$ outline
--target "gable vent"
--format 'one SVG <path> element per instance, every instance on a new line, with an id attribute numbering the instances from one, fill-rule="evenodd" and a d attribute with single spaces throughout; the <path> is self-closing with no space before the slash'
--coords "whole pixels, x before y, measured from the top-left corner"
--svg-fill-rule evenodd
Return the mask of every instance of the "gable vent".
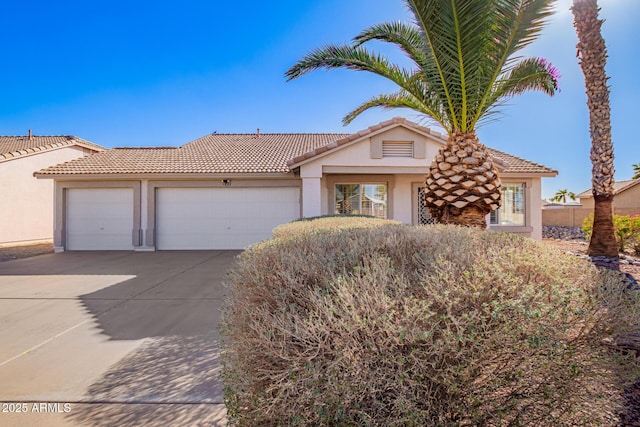
<path id="1" fill-rule="evenodd" d="M 382 141 L 382 157 L 403 157 L 414 158 L 414 149 L 412 141 Z"/>

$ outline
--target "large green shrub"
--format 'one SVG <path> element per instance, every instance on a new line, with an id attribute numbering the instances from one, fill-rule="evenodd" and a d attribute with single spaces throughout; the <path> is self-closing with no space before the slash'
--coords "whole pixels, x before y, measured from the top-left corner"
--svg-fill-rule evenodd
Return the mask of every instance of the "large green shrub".
<path id="1" fill-rule="evenodd" d="M 636 254 L 640 256 L 640 214 L 635 215 L 613 215 L 614 231 L 620 252 L 624 252 L 627 249 L 633 249 Z M 582 229 L 585 231 L 587 239 L 590 239 L 593 227 L 594 216 L 591 213 L 583 222 Z"/>
<path id="2" fill-rule="evenodd" d="M 450 226 L 417 227 L 393 225 L 381 227 L 303 232 L 263 242 L 243 253 L 230 273 L 222 325 L 225 398 L 231 423 L 241 426 L 444 426 L 479 425 L 601 425 L 614 422 L 621 383 L 634 380 L 639 372 L 638 359 L 614 348 L 617 337 L 640 332 L 639 292 L 628 291 L 615 272 L 596 270 L 591 264 L 525 238 Z"/>

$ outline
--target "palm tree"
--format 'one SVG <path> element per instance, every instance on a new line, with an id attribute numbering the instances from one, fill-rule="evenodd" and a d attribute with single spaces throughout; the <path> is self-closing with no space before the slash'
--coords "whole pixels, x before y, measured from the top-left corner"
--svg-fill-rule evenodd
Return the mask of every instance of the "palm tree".
<path id="1" fill-rule="evenodd" d="M 574 17 L 574 24 L 578 38 L 578 50 L 579 62 L 584 75 L 590 119 L 592 178 L 592 190 L 594 197 L 594 218 L 593 229 L 588 250 L 589 255 L 595 256 L 618 257 L 618 246 L 615 238 L 612 214 L 612 203 L 614 195 L 614 161 L 610 114 L 609 91 L 605 69 L 607 54 L 605 43 L 601 33 L 602 20 L 598 18 L 599 7 L 596 0 L 573 0 L 572 10 Z"/>
<path id="2" fill-rule="evenodd" d="M 634 164 L 633 167 L 634 174 L 632 178 L 633 179 L 640 179 L 640 163 L 638 164 Z"/>
<path id="3" fill-rule="evenodd" d="M 556 193 L 550 200 L 559 202 L 562 201 L 562 203 L 566 204 L 566 200 L 568 196 L 571 200 L 576 200 L 576 196 L 574 192 L 570 192 L 566 189 L 561 189 L 563 190 L 558 190 Z"/>
<path id="4" fill-rule="evenodd" d="M 289 81 L 313 70 L 343 68 L 374 73 L 392 81 L 400 88 L 396 93 L 376 95 L 345 116 L 343 122 L 347 124 L 364 111 L 374 107 L 391 108 L 409 108 L 436 122 L 446 130 L 449 136 L 447 144 L 441 148 L 431 166 L 427 177 L 425 202 L 431 213 L 439 222 L 486 227 L 486 215 L 500 206 L 501 184 L 492 157 L 476 135 L 476 127 L 491 117 L 509 97 L 531 90 L 539 90 L 552 96 L 557 90 L 558 71 L 542 58 L 523 58 L 515 55 L 538 36 L 545 20 L 551 13 L 551 0 L 403 0 L 413 18 L 411 23 L 394 22 L 376 25 L 365 30 L 353 39 L 351 44 L 325 46 L 306 55 L 285 73 Z M 371 41 L 381 41 L 396 45 L 413 64 L 409 69 L 394 64 L 384 57 L 367 49 L 364 44 Z"/>

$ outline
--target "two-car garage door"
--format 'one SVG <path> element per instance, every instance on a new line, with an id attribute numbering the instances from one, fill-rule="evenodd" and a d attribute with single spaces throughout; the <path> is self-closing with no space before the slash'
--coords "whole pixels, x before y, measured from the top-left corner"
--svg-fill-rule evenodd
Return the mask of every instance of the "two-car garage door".
<path id="1" fill-rule="evenodd" d="M 269 238 L 274 227 L 298 218 L 300 213 L 300 201 L 299 188 L 288 187 L 232 188 L 157 188 L 155 202 L 155 249 L 174 250 L 242 249 L 253 243 Z M 66 227 L 66 250 L 134 250 L 135 222 L 141 220 L 134 217 L 134 188 L 72 188 L 67 190 Z"/>
<path id="2" fill-rule="evenodd" d="M 278 225 L 294 220 L 300 216 L 299 188 L 289 187 L 263 187 L 261 188 L 158 188 L 156 194 L 156 248 L 168 250 L 193 249 L 242 249 L 251 244 L 270 237 L 272 229 Z"/>

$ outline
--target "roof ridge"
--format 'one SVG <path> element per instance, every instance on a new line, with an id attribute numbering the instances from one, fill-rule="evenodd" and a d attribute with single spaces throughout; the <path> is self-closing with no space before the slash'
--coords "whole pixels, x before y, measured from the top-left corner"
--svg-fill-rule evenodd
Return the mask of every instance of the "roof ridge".
<path id="1" fill-rule="evenodd" d="M 148 146 L 132 147 L 128 147 L 124 146 L 126 147 L 113 147 L 110 149 L 115 150 L 151 150 L 174 149 L 178 149 L 183 147 L 181 146 Z"/>
<path id="2" fill-rule="evenodd" d="M 640 182 L 640 177 L 636 179 L 619 181 L 619 183 L 626 183 L 617 190 L 614 193 L 618 193 L 636 185 Z"/>
<path id="3" fill-rule="evenodd" d="M 77 136 L 72 134 L 46 135 L 33 135 L 32 133 L 31 137 L 28 135 L 0 135 L 0 139 L 5 138 L 20 139 L 24 139 L 31 140 L 39 138 L 64 138 L 68 140 L 74 139 L 81 140 L 89 142 L 89 141 Z"/>
<path id="4" fill-rule="evenodd" d="M 351 134 L 347 132 L 260 132 L 260 136 L 269 135 L 322 135 Z M 241 135 L 257 135 L 257 133 L 246 132 L 244 133 L 212 133 L 204 135 L 203 137 L 210 136 L 218 136 Z"/>
<path id="5" fill-rule="evenodd" d="M 72 146 L 77 146 L 87 148 L 96 151 L 103 151 L 104 147 L 74 135 L 62 135 L 48 136 L 32 135 L 30 139 L 28 135 L 26 136 L 0 136 L 0 144 L 3 148 L 0 151 L 0 161 L 11 160 L 22 156 L 34 154 L 60 148 Z"/>

